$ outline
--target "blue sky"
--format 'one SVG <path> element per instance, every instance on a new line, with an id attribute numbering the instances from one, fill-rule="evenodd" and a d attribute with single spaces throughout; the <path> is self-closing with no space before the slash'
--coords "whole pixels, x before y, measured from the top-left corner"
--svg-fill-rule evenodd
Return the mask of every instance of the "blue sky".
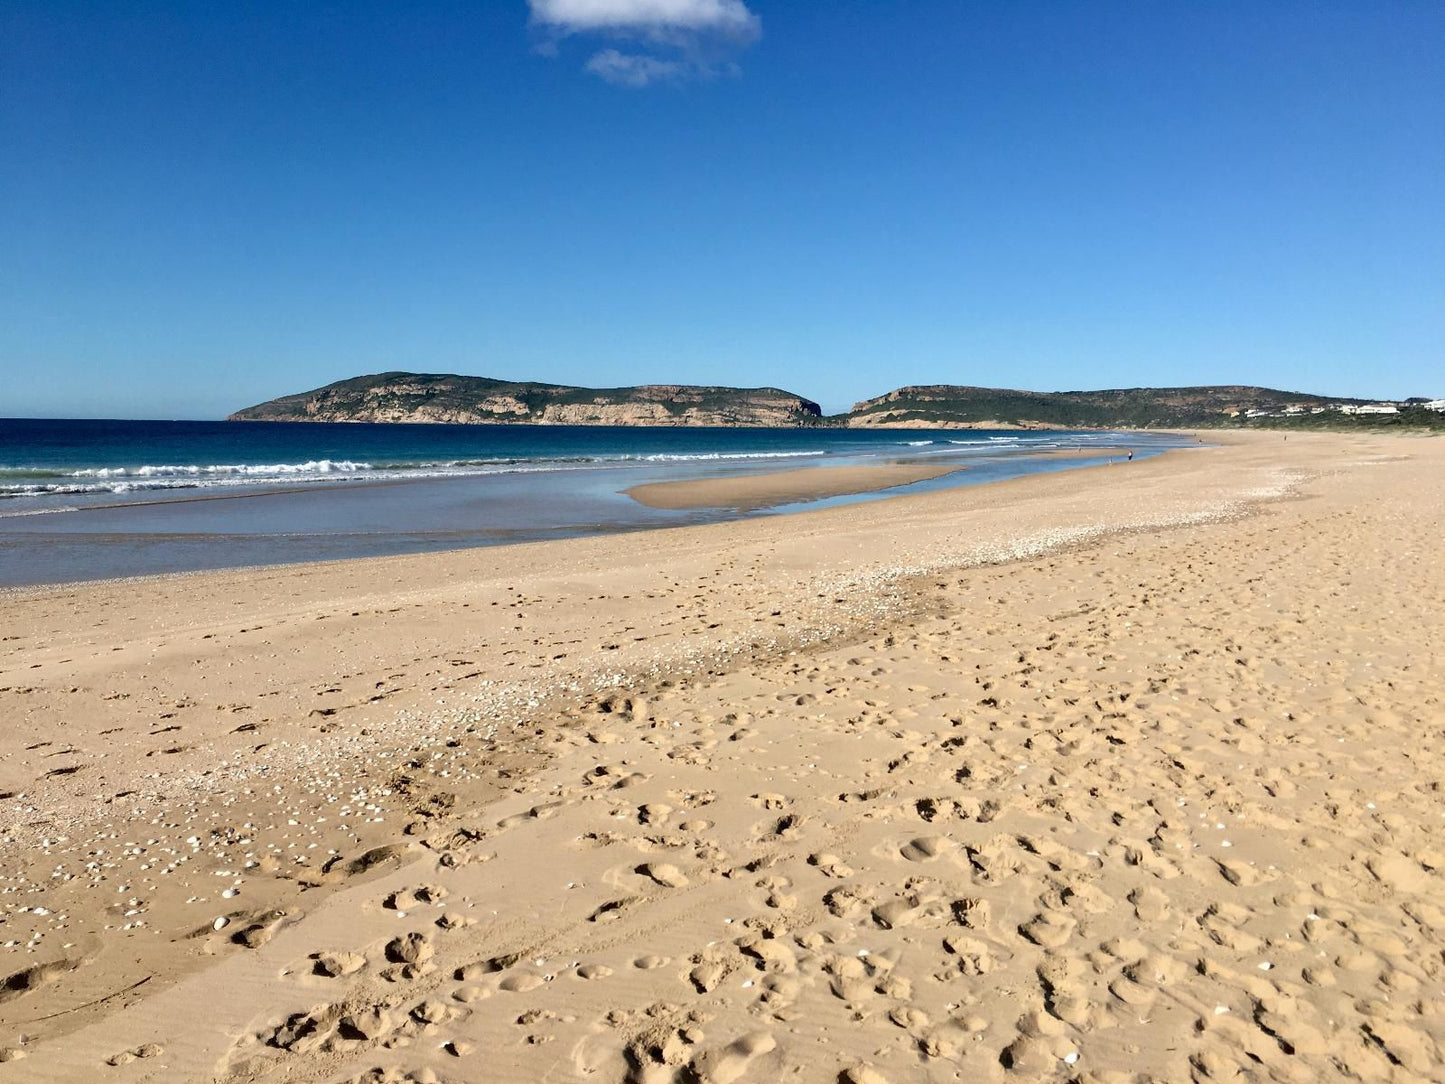
<path id="1" fill-rule="evenodd" d="M 489 0 L 485 3 L 126 3 L 6 0 L 0 25 L 0 416 L 217 417 L 243 405 L 361 373 L 400 368 L 595 385 L 672 382 L 784 386 L 837 409 L 905 383 L 945 382 L 1046 390 L 1229 382 L 1356 396 L 1445 395 L 1445 6 L 1438 3 L 1064 2 L 938 0 Z"/>

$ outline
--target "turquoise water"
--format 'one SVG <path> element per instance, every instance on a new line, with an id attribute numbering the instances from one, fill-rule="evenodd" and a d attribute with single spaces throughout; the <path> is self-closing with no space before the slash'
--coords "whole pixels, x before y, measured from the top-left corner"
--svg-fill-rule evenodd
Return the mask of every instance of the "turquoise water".
<path id="1" fill-rule="evenodd" d="M 0 585 L 25 585 L 133 575 L 427 551 L 711 521 L 740 514 L 726 510 L 666 511 L 643 508 L 621 492 L 633 485 L 717 474 L 924 459 L 968 465 L 970 470 L 903 490 L 923 491 L 1079 466 L 1092 460 L 1038 459 L 1027 453 L 1069 448 L 1109 450 L 1127 444 L 1141 458 L 1182 442 L 1168 434 L 961 431 L 258 423 L 0 419 Z"/>

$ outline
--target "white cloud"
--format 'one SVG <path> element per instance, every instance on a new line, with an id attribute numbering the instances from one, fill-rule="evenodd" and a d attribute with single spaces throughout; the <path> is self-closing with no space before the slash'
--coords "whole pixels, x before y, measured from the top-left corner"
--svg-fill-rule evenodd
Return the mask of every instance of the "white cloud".
<path id="1" fill-rule="evenodd" d="M 637 43 L 637 50 L 625 52 L 611 47 L 599 50 L 584 64 L 587 71 L 609 82 L 630 87 L 737 72 L 730 56 L 760 37 L 760 21 L 743 0 L 529 0 L 533 25 L 551 36 L 537 48 L 542 55 L 556 56 L 560 39 L 576 36 L 593 35 Z"/>
<path id="2" fill-rule="evenodd" d="M 564 33 L 606 32 L 610 31 L 640 33 L 679 31 L 715 33 L 746 40 L 757 36 L 760 28 L 758 17 L 748 9 L 743 0 L 529 0 L 534 21 Z"/>
<path id="3" fill-rule="evenodd" d="M 609 82 L 634 87 L 642 87 L 659 80 L 678 79 L 690 74 L 690 69 L 682 62 L 662 59 L 644 54 L 625 54 L 610 48 L 597 53 L 589 59 L 585 65 L 586 70 Z"/>

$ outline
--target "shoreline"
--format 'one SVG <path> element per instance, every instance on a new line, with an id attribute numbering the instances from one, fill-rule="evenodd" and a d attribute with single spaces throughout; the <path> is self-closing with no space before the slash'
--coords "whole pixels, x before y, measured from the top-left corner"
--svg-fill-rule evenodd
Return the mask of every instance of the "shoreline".
<path id="1" fill-rule="evenodd" d="M 833 468 L 821 467 L 646 484 L 619 492 L 628 497 L 636 490 L 657 488 L 691 496 L 694 487 L 700 486 L 703 494 L 734 488 L 745 497 L 762 497 L 765 501 L 747 510 L 752 511 L 788 504 L 787 517 L 833 511 L 833 505 L 809 506 L 836 496 L 880 495 L 890 501 L 933 498 L 937 493 L 887 494 L 887 490 L 970 470 L 969 464 L 918 465 L 917 470 L 931 472 L 921 477 L 909 477 L 911 466 L 897 465 L 902 478 L 883 485 L 874 472 L 891 468 L 871 466 Z M 521 546 L 535 546 L 658 532 L 705 529 L 731 523 L 758 522 L 745 516 L 735 519 L 695 522 L 658 522 L 556 538 L 521 538 L 432 550 L 190 569 L 32 584 L 0 585 L 0 599 L 25 599 L 52 592 L 70 592 L 107 585 L 143 584 L 171 579 L 351 566 L 369 562 L 410 561 Z M 1103 459 L 1107 461 L 1067 468 L 1071 471 L 1091 472 L 1115 464 L 1108 456 L 1122 454 L 1118 448 L 1018 452 L 1007 457 L 1043 460 Z M 271 496 L 271 492 L 94 506 L 99 509 Z M 982 481 L 974 485 L 989 489 L 1000 489 L 1044 475 L 1022 475 Z M 1207 450 L 1215 445 L 1200 445 L 1165 448 L 1141 458 L 1140 463 L 1167 457 L 1176 452 Z M 722 506 L 699 503 L 646 505 L 661 510 L 704 510 Z M 798 491 L 767 500 L 772 481 L 782 474 L 787 486 Z M 409 485 L 405 479 L 339 485 L 338 489 Z M 833 471 L 848 473 L 839 475 L 839 484 L 858 487 L 828 492 L 827 477 Z M 818 474 L 824 474 L 824 485 L 806 485 Z M 287 496 L 307 490 L 288 489 L 274 492 Z"/>
<path id="2" fill-rule="evenodd" d="M 924 454 L 838 466 L 745 468 L 718 463 L 660 471 L 617 468 L 619 472 L 525 472 L 478 476 L 376 480 L 164 497 L 89 505 L 70 510 L 77 513 L 109 512 L 108 516 L 33 513 L 0 518 L 0 590 L 212 569 L 289 566 L 320 561 L 448 551 L 715 522 L 813 502 L 837 503 L 901 495 L 890 490 L 993 483 L 1017 475 L 1055 470 L 1068 461 L 1104 460 L 1114 449 L 1053 448 L 1032 453 L 1026 449 Z M 951 484 L 934 481 L 964 468 L 970 472 Z"/>
<path id="3" fill-rule="evenodd" d="M 35 1079 L 59 1079 L 113 1053 L 122 1033 L 150 1037 L 169 1011 L 217 983 L 294 966 L 301 945 L 350 946 L 404 925 L 377 904 L 384 884 L 452 878 L 454 907 L 482 890 L 465 868 L 437 861 L 471 852 L 450 840 L 455 829 L 523 817 L 519 824 L 550 824 L 548 775 L 576 758 L 648 762 L 647 748 L 687 752 L 657 726 L 695 711 L 712 685 L 794 673 L 838 650 L 878 654 L 877 640 L 940 619 L 980 590 L 1010 594 L 1056 565 L 1107 559 L 1107 547 L 1160 549 L 1267 527 L 1260 515 L 1307 516 L 1305 504 L 1277 504 L 1311 476 L 1352 476 L 1412 448 L 1387 439 L 1245 440 L 1198 457 L 1164 456 L 1133 462 L 1125 478 L 1089 471 L 654 533 L 641 553 L 629 536 L 606 536 L 494 548 L 31 588 L 6 596 L 15 635 L 0 646 L 0 711 L 16 721 L 0 759 L 0 792 L 35 809 L 8 830 L 11 864 L 33 874 L 24 893 L 69 919 L 7 962 L 67 959 L 57 941 L 71 938 L 80 963 L 0 1006 L 0 1048 L 28 1030 Z M 102 859 L 118 865 L 92 888 L 50 885 L 48 872 L 101 845 L 106 825 L 141 844 L 146 854 Z M 155 1035 L 178 1073 L 241 1065 L 209 1035 Z M 349 980 L 311 979 L 244 985 L 227 1021 L 287 997 L 311 999 Z M 105 930 L 86 899 L 110 899 L 115 876 L 140 897 L 143 927 Z M 523 884 L 544 873 L 508 849 L 515 833 L 485 827 L 481 847 Z M 156 978 L 130 1008 L 79 1006 L 139 978 L 132 955 Z M 381 882 L 337 872 L 377 847 L 398 847 Z M 194 826 L 253 824 L 251 839 L 184 844 Z M 445 970 L 382 984 L 392 995 L 435 986 Z M 242 907 L 185 897 L 235 881 Z M 565 797 L 578 773 L 558 774 L 565 824 L 590 815 Z M 487 921 L 443 936 L 495 943 Z M 229 909 L 228 928 L 171 942 Z M 170 872 L 145 884 L 139 871 L 152 855 Z M 801 791 L 791 799 L 808 819 L 828 819 Z M 66 746 L 23 747 L 54 740 L 54 721 L 67 719 Z M 645 968 L 619 994 L 652 987 Z M 186 828 L 157 831 L 148 809 Z M 503 1053 L 504 1064 L 525 1073 L 521 1053 Z M 696 879 L 697 857 L 672 859 Z M 250 948 L 222 934 L 252 930 Z M 19 1025 L 56 1008 L 67 1017 Z M 118 794 L 139 784 L 142 806 Z"/>

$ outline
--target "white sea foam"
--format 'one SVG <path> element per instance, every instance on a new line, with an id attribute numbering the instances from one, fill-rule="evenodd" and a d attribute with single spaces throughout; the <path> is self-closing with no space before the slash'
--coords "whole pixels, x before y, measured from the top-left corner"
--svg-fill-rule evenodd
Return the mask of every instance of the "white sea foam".
<path id="1" fill-rule="evenodd" d="M 327 481 L 420 479 L 546 472 L 570 469 L 594 469 L 634 462 L 657 463 L 787 459 L 828 455 L 826 450 L 680 453 L 581 456 L 533 459 L 498 458 L 491 459 L 377 463 L 342 459 L 320 459 L 294 463 L 246 464 L 151 464 L 129 467 L 99 467 L 62 471 L 23 467 L 0 467 L 0 499 L 11 498 L 141 493 L 181 489 L 203 489 L 283 483 L 287 485 Z"/>
<path id="2" fill-rule="evenodd" d="M 138 478 L 142 479 L 224 477 L 242 476 L 251 477 L 275 477 L 308 474 L 356 473 L 372 470 L 371 464 L 359 461 L 322 459 L 299 463 L 192 465 L 144 465 L 132 468 L 89 468 L 70 472 L 68 477 L 106 479 Z"/>
<path id="3" fill-rule="evenodd" d="M 558 469 L 559 464 L 540 461 L 530 463 L 506 462 L 466 464 L 391 465 L 380 469 L 359 461 L 318 460 L 299 463 L 248 465 L 149 465 L 131 468 L 87 468 L 65 473 L 50 481 L 0 482 L 0 498 L 96 495 L 102 494 L 121 495 L 136 492 L 239 487 L 277 483 L 294 484 L 362 480 L 414 479 L 537 472 Z"/>
<path id="4" fill-rule="evenodd" d="M 828 454 L 825 450 L 808 450 L 806 451 L 731 453 L 704 453 L 682 454 L 660 453 L 622 458 L 633 458 L 647 462 L 675 462 L 791 458 L 822 456 Z"/>
<path id="5" fill-rule="evenodd" d="M 77 506 L 54 506 L 35 509 L 29 509 L 11 512 L 0 512 L 0 519 L 7 518 L 17 518 L 67 512 L 74 512 L 79 510 Z"/>

